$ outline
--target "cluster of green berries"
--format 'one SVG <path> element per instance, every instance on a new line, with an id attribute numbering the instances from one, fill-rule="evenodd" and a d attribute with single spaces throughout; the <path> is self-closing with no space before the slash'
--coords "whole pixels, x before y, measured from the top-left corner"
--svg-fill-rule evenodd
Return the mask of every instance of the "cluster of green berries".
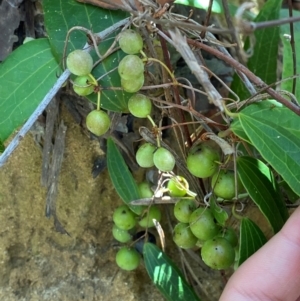
<path id="1" fill-rule="evenodd" d="M 174 229 L 173 239 L 176 244 L 183 248 L 191 248 L 196 245 L 201 245 L 201 256 L 204 262 L 210 267 L 214 269 L 226 269 L 233 265 L 235 258 L 235 250 L 238 244 L 238 238 L 233 228 L 223 228 L 216 223 L 212 211 L 208 208 L 196 208 L 196 204 L 193 200 L 183 199 L 175 204 L 174 209 L 174 215 L 179 222 Z M 187 167 L 191 174 L 199 178 L 207 178 L 211 177 L 211 186 L 215 195 L 220 198 L 226 200 L 230 200 L 234 198 L 236 192 L 234 170 L 219 170 L 220 154 L 217 148 L 208 142 L 204 142 L 192 148 L 189 153 L 186 161 Z M 239 193 L 242 189 L 241 181 L 237 179 L 237 190 Z"/>
<path id="2" fill-rule="evenodd" d="M 175 165 L 175 159 L 173 155 L 170 151 L 165 148 L 161 147 L 157 147 L 150 143 L 144 143 L 144 144 L 140 146 L 136 153 L 136 160 L 139 165 L 140 166 L 144 168 L 149 168 L 154 166 L 161 171 L 166 172 L 168 172 L 172 171 Z"/>
<path id="3" fill-rule="evenodd" d="M 184 249 L 188 249 L 200 244 L 202 245 L 201 252 L 202 260 L 210 267 L 214 269 L 227 269 L 234 263 L 235 257 L 235 248 L 238 242 L 237 236 L 235 232 L 232 228 L 228 228 L 222 229 L 215 221 L 212 211 L 208 208 L 198 207 L 197 209 L 194 200 L 182 199 L 175 204 L 174 209 L 174 214 L 179 223 L 174 227 L 173 236 L 174 242 L 180 247 Z"/>
<path id="4" fill-rule="evenodd" d="M 94 92 L 97 85 L 96 80 L 92 78 L 91 72 L 93 67 L 93 59 L 91 55 L 87 52 L 82 50 L 75 50 L 68 55 L 66 61 L 67 67 L 71 73 L 77 76 L 73 82 L 73 88 L 76 93 L 81 96 L 85 96 L 89 95 Z M 98 136 L 105 134 L 108 130 L 110 126 L 111 122 L 109 116 L 105 111 L 101 110 L 93 110 L 87 115 L 86 122 L 87 128 L 94 134 Z"/>
<path id="5" fill-rule="evenodd" d="M 121 32 L 119 36 L 119 45 L 122 51 L 127 54 L 120 62 L 118 68 L 118 72 L 121 78 L 121 86 L 125 91 L 130 93 L 134 93 L 140 90 L 144 83 L 144 63 L 137 54 L 139 54 L 143 47 L 143 39 L 139 33 L 130 29 L 128 29 Z"/>
<path id="6" fill-rule="evenodd" d="M 204 142 L 191 149 L 187 157 L 186 163 L 187 167 L 191 174 L 199 178 L 207 178 L 211 177 L 211 186 L 215 195 L 220 198 L 227 200 L 232 200 L 235 196 L 235 180 L 234 171 L 230 170 L 221 170 L 218 173 L 220 159 L 220 155 L 218 149 L 217 149 L 206 142 Z M 237 191 L 240 192 L 242 191 L 242 185 L 238 177 L 237 179 Z"/>
<path id="7" fill-rule="evenodd" d="M 120 206 L 114 211 L 113 216 L 114 225 L 112 230 L 113 236 L 116 240 L 122 243 L 126 243 L 127 245 L 122 247 L 116 254 L 116 262 L 118 266 L 122 269 L 127 270 L 132 270 L 136 269 L 139 265 L 141 257 L 140 253 L 137 251 L 142 251 L 140 245 L 141 247 L 141 239 L 138 234 L 142 232 L 137 232 L 137 228 L 140 227 L 146 229 L 154 227 L 153 219 L 160 221 L 161 219 L 161 212 L 158 206 L 153 205 L 149 208 L 145 207 L 144 213 L 140 216 L 136 215 L 126 204 Z M 147 182 L 143 182 L 138 185 L 140 196 L 142 198 L 148 197 L 152 197 L 153 193 L 150 186 Z M 131 246 L 136 238 L 139 242 L 135 242 L 135 247 Z M 151 237 L 151 233 L 147 233 Z M 152 242 L 153 240 L 153 234 L 152 236 Z"/>

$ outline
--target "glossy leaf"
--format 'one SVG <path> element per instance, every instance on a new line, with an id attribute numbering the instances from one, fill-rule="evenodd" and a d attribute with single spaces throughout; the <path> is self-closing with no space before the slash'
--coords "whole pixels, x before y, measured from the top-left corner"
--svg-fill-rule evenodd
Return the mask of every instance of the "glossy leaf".
<path id="1" fill-rule="evenodd" d="M 242 113 L 250 116 L 254 118 L 261 118 L 268 121 L 278 123 L 281 127 L 285 128 L 289 131 L 295 135 L 300 137 L 299 116 L 278 102 L 274 100 L 266 100 L 261 102 L 253 104 L 247 107 L 241 111 Z M 242 139 L 248 142 L 250 142 L 238 118 L 236 118 L 232 123 L 230 127 L 233 132 Z"/>
<path id="2" fill-rule="evenodd" d="M 79 3 L 73 0 L 68 0 L 64 1 L 58 0 L 44 0 L 43 3 L 45 14 L 45 24 L 53 52 L 54 52 L 58 60 L 61 64 L 63 57 L 63 51 L 68 30 L 75 26 L 81 26 L 95 32 L 100 32 L 119 21 L 127 17 L 127 14 L 121 11 L 113 11 L 94 6 Z M 92 74 L 97 78 L 102 77 L 99 83 L 103 88 L 120 87 L 120 79 L 117 70 L 114 71 L 103 77 L 107 73 L 117 67 L 119 61 L 126 55 L 120 50 L 105 59 L 93 69 Z M 101 97 L 101 104 L 102 108 L 113 111 L 122 112 L 127 111 L 127 103 L 129 98 L 132 94 L 127 93 L 120 90 L 103 90 Z M 80 49 L 86 44 L 87 40 L 86 33 L 76 30 L 71 33 L 67 46 L 67 54 L 75 49 Z M 101 55 L 105 54 L 106 50 L 110 47 L 114 40 L 115 34 L 112 34 L 111 36 L 102 41 L 99 46 L 99 50 Z M 96 103 L 97 96 L 94 94 L 87 97 L 92 101 Z M 90 51 L 95 61 L 99 59 L 94 51 Z"/>
<path id="3" fill-rule="evenodd" d="M 267 242 L 267 240 L 265 236 L 261 230 L 253 221 L 248 218 L 243 218 L 241 222 L 240 229 L 240 242 L 239 257 L 237 265 L 239 266 L 259 249 Z"/>
<path id="4" fill-rule="evenodd" d="M 293 75 L 293 64 L 292 49 L 290 41 L 284 37 L 284 33 L 290 35 L 290 24 L 286 24 L 281 26 L 280 27 L 280 34 L 282 42 L 283 48 L 283 58 L 282 75 L 282 79 L 286 78 Z M 300 53 L 300 23 L 298 22 L 293 23 L 294 31 L 294 40 L 295 50 L 296 54 Z M 292 92 L 293 80 L 292 78 L 291 80 L 285 81 L 281 83 L 281 89 L 286 91 Z M 300 80 L 298 77 L 296 80 L 295 98 L 299 100 L 300 98 Z M 288 9 L 281 9 L 280 14 L 281 18 L 285 18 L 289 17 Z M 300 70 L 300 63 L 299 59 L 296 59 L 296 73 L 298 74 Z M 293 17 L 300 17 L 300 11 L 293 11 Z"/>
<path id="5" fill-rule="evenodd" d="M 137 185 L 122 156 L 119 150 L 112 139 L 110 137 L 107 142 L 107 164 L 109 175 L 114 187 L 119 195 L 123 201 L 127 204 L 133 200 L 139 199 L 139 193 Z M 143 206 L 136 206 L 130 205 L 131 210 L 138 214 L 141 214 L 143 210 Z"/>
<path id="6" fill-rule="evenodd" d="M 117 22 L 125 18 L 127 14 L 121 11 L 112 11 L 89 5 L 79 3 L 73 0 L 67 0 L 63 1 L 59 0 L 43 0 L 44 15 L 45 19 L 45 24 L 50 43 L 53 51 L 60 61 L 62 58 L 67 33 L 73 26 L 80 26 L 90 30 L 95 33 L 100 32 Z M 87 37 L 85 32 L 77 30 L 72 32 L 67 44 L 68 52 L 75 49 L 80 49 L 87 43 Z"/>
<path id="7" fill-rule="evenodd" d="M 251 198 L 255 203 L 266 218 L 270 224 L 274 232 L 277 233 L 282 227 L 285 221 L 286 221 L 281 214 L 280 209 L 285 209 L 284 204 L 283 203 L 279 210 L 279 204 L 281 200 L 274 188 L 274 184 L 272 183 L 272 179 L 271 172 L 268 167 L 264 163 L 257 159 L 249 157 L 239 157 L 237 160 L 237 169 L 240 179 Z"/>
<path id="8" fill-rule="evenodd" d="M 146 269 L 151 279 L 156 286 L 161 292 L 166 299 L 172 301 L 200 301 L 191 287 L 189 286 L 181 272 L 180 272 L 176 266 L 166 254 L 155 245 L 151 243 L 145 243 L 143 250 L 144 260 Z"/>
<path id="9" fill-rule="evenodd" d="M 249 59 L 247 65 L 252 72 L 268 84 L 276 82 L 277 70 L 277 62 L 278 48 L 280 39 L 279 32 L 279 27 L 275 26 L 273 27 L 265 28 L 254 31 L 255 43 L 253 50 L 253 55 Z M 268 0 L 262 8 L 257 16 L 254 20 L 254 22 L 261 22 L 271 20 L 278 20 L 282 1 L 274 0 Z M 234 80 L 231 87 L 240 98 L 242 100 L 247 99 L 250 95 L 238 76 L 235 75 Z M 245 45 L 245 49 L 248 49 L 250 44 L 248 39 Z"/>
<path id="10" fill-rule="evenodd" d="M 29 42 L 21 46 L 10 54 L 5 61 L 0 64 L 0 140 L 4 141 L 23 123 L 27 120 L 47 93 L 57 80 L 57 75 L 59 68 L 57 63 L 51 52 L 50 46 L 47 39 L 37 39 Z"/>
<path id="11" fill-rule="evenodd" d="M 300 136 L 295 134 L 295 132 L 289 129 L 282 127 L 280 123 L 276 123 L 265 119 L 247 115 L 243 112 L 239 114 L 239 119 L 243 128 L 251 142 L 260 153 L 263 158 L 267 161 L 298 195 L 300 195 L 300 157 L 299 153 L 300 145 Z M 300 122 L 300 119 L 298 115 L 297 117 Z"/>
<path id="12" fill-rule="evenodd" d="M 216 220 L 221 226 L 225 226 L 225 224 L 228 219 L 228 213 L 222 208 L 218 205 L 216 200 L 215 197 L 211 197 L 209 202 L 211 210 L 212 210 L 213 215 Z"/>

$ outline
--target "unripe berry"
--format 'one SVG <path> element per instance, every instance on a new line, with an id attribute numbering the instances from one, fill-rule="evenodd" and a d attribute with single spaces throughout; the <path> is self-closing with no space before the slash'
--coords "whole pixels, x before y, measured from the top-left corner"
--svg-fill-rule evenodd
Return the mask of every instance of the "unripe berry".
<path id="1" fill-rule="evenodd" d="M 88 52 L 81 50 L 76 50 L 72 52 L 67 56 L 66 65 L 70 72 L 78 76 L 88 75 L 91 71 L 93 67 L 93 60 L 91 56 Z"/>

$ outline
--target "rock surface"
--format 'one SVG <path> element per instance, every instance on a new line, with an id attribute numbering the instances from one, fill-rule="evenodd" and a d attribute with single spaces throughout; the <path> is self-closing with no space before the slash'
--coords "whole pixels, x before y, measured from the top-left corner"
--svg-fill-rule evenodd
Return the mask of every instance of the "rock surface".
<path id="1" fill-rule="evenodd" d="M 65 155 L 59 180 L 59 191 L 56 203 L 57 207 L 57 215 L 71 237 L 55 232 L 52 219 L 45 218 L 45 204 L 46 190 L 40 186 L 41 162 L 41 151 L 34 141 L 31 135 L 27 135 L 4 167 L 0 169 L 0 296 L 0 300 L 96 300 L 132 300 L 159 301 L 163 299 L 158 291 L 151 283 L 142 265 L 136 271 L 130 272 L 121 271 L 115 264 L 115 255 L 119 245 L 113 238 L 111 233 L 112 225 L 112 212 L 121 201 L 112 187 L 106 170 L 94 180 L 91 174 L 93 158 L 99 154 L 99 148 L 96 142 L 91 141 L 82 131 L 81 127 L 74 122 L 68 113 L 64 112 L 63 118 L 67 127 Z"/>

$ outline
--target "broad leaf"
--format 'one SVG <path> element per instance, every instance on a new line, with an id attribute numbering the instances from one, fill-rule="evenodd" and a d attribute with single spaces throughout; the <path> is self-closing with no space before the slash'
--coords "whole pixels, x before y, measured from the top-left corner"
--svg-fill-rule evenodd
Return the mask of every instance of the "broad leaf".
<path id="1" fill-rule="evenodd" d="M 73 26 L 80 26 L 90 30 L 96 33 L 104 30 L 121 20 L 122 20 L 128 15 L 121 11 L 113 11 L 94 6 L 79 3 L 74 0 L 68 0 L 64 1 L 58 0 L 44 0 L 43 3 L 45 14 L 45 24 L 53 52 L 56 56 L 58 61 L 62 64 L 63 54 L 67 33 Z M 103 90 L 101 97 L 101 106 L 105 109 L 113 111 L 123 112 L 127 111 L 127 103 L 129 98 L 132 94 L 127 93 L 120 90 Z M 107 58 L 95 67 L 92 72 L 96 79 L 101 77 L 117 67 L 119 62 L 125 54 L 119 50 Z M 73 50 L 83 48 L 87 41 L 87 36 L 85 32 L 77 30 L 72 32 L 68 41 L 67 48 L 67 54 Z M 120 87 L 120 78 L 116 69 L 102 78 L 99 83 L 103 88 Z M 115 33 L 100 43 L 99 48 L 100 53 L 102 56 L 114 41 Z M 92 101 L 96 103 L 96 94 L 87 97 Z M 99 59 L 94 51 L 90 51 L 95 61 Z"/>
<path id="2" fill-rule="evenodd" d="M 278 102 L 274 100 L 266 100 L 258 103 L 252 104 L 241 111 L 242 113 L 250 116 L 254 118 L 262 118 L 268 121 L 278 123 L 281 127 L 285 128 L 289 131 L 300 137 L 299 116 Z M 236 118 L 232 123 L 230 127 L 233 132 L 242 139 L 248 142 L 250 142 L 238 118 Z"/>
<path id="3" fill-rule="evenodd" d="M 154 283 L 161 292 L 166 299 L 172 301 L 200 301 L 193 290 L 187 283 L 181 272 L 180 272 L 176 266 L 166 254 L 155 245 L 151 243 L 145 243 L 143 250 L 144 260 L 146 269 L 150 277 Z"/>
<path id="4" fill-rule="evenodd" d="M 222 208 L 218 205 L 216 200 L 215 197 L 212 196 L 210 199 L 209 203 L 214 217 L 218 223 L 222 226 L 225 226 L 225 224 L 228 219 L 228 213 Z"/>
<path id="5" fill-rule="evenodd" d="M 276 82 L 277 62 L 278 48 L 280 39 L 279 32 L 279 27 L 275 26 L 254 31 L 255 43 L 253 50 L 253 55 L 249 59 L 247 65 L 252 72 L 268 84 Z M 271 20 L 278 20 L 282 1 L 276 0 L 268 0 L 260 11 L 254 22 L 261 22 Z M 233 83 L 231 87 L 240 98 L 242 100 L 247 99 L 250 95 L 248 91 L 244 86 L 239 77 L 235 75 Z M 245 44 L 245 49 L 248 49 L 249 45 L 249 39 Z"/>
<path id="6" fill-rule="evenodd" d="M 237 160 L 237 169 L 239 177 L 250 196 L 255 203 L 266 218 L 270 224 L 274 232 L 277 233 L 282 227 L 286 220 L 288 215 L 285 207 L 280 196 L 279 196 L 274 188 L 273 178 L 270 170 L 264 163 L 257 159 L 249 157 L 239 157 Z M 281 213 L 282 209 L 284 211 Z"/>
<path id="7" fill-rule="evenodd" d="M 121 199 L 127 204 L 133 200 L 136 200 L 140 198 L 138 188 L 136 183 L 125 162 L 119 150 L 112 139 L 110 137 L 107 142 L 107 165 L 111 181 L 112 181 L 113 185 Z M 143 206 L 136 206 L 130 205 L 131 210 L 138 214 L 141 214 L 143 210 Z"/>
<path id="8" fill-rule="evenodd" d="M 300 194 L 300 157 L 299 153 L 300 145 L 300 136 L 295 134 L 295 132 L 281 126 L 281 125 L 262 118 L 250 116 L 243 112 L 238 115 L 243 128 L 251 142 L 260 153 L 265 160 L 272 165 L 272 166 L 278 173 L 299 196 Z"/>
<path id="9" fill-rule="evenodd" d="M 239 257 L 237 265 L 239 266 L 259 249 L 267 242 L 267 240 L 265 236 L 261 230 L 253 221 L 248 218 L 243 218 L 241 222 L 240 229 L 240 242 Z"/>
<path id="10" fill-rule="evenodd" d="M 27 120 L 56 81 L 59 68 L 57 63 L 51 52 L 50 46 L 47 39 L 37 39 L 29 42 L 21 46 L 10 54 L 6 60 L 0 64 L 0 140 L 4 141 L 23 123 Z"/>
<path id="11" fill-rule="evenodd" d="M 290 34 L 290 24 L 287 24 L 280 26 L 280 33 L 283 46 L 283 58 L 282 75 L 282 79 L 286 78 L 293 75 L 293 60 L 291 43 L 288 39 L 284 37 L 284 34 Z M 300 23 L 298 22 L 293 23 L 294 30 L 295 50 L 296 54 L 300 53 Z M 281 89 L 286 90 L 292 93 L 293 79 L 291 80 L 285 81 L 281 83 Z M 300 100 L 300 80 L 298 77 L 296 80 L 296 88 L 295 93 L 296 99 Z M 289 13 L 287 9 L 281 9 L 280 14 L 281 18 L 285 18 L 289 17 Z M 296 60 L 296 73 L 299 74 L 300 68 L 300 62 L 298 58 Z M 298 17 L 300 16 L 300 11 L 293 11 L 293 16 Z"/>
<path id="12" fill-rule="evenodd" d="M 117 22 L 125 18 L 127 14 L 121 11 L 112 11 L 89 5 L 79 3 L 74 0 L 43 0 L 43 5 L 45 17 L 45 24 L 50 43 L 55 54 L 60 61 L 62 58 L 67 33 L 73 26 L 81 26 L 95 33 L 100 32 Z M 75 49 L 80 49 L 87 43 L 87 36 L 85 32 L 77 30 L 72 32 L 67 44 L 68 52 Z"/>

